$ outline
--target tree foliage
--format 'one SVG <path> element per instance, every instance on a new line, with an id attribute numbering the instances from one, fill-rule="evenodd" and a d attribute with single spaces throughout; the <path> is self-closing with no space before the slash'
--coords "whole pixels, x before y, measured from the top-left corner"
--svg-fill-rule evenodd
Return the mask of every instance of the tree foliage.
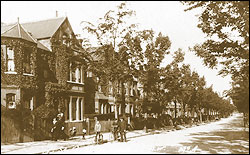
<path id="1" fill-rule="evenodd" d="M 160 64 L 164 58 L 165 54 L 167 54 L 171 44 L 168 36 L 165 36 L 160 33 L 156 36 L 153 30 L 143 30 L 141 31 L 137 29 L 137 24 L 129 22 L 129 18 L 136 14 L 133 10 L 127 9 L 126 3 L 121 3 L 116 10 L 111 10 L 106 13 L 103 18 L 100 19 L 97 25 L 87 22 L 82 22 L 84 25 L 84 30 L 87 30 L 91 34 L 93 34 L 98 42 L 98 46 L 94 54 L 97 57 L 98 61 L 93 61 L 91 69 L 95 75 L 102 79 L 99 81 L 104 84 L 110 81 L 117 87 L 120 87 L 122 92 L 121 96 L 122 98 L 122 112 L 124 109 L 125 101 L 124 92 L 124 85 L 126 82 L 133 81 L 133 77 L 138 78 L 143 85 L 144 92 L 146 92 L 147 96 L 146 100 L 156 98 L 158 88 Z M 118 94 L 112 94 L 115 96 Z"/>
<path id="2" fill-rule="evenodd" d="M 189 2 L 181 2 L 189 7 L 185 11 L 192 10 L 198 8 L 202 10 L 202 13 L 198 15 L 199 19 L 199 24 L 197 25 L 207 36 L 207 40 L 203 43 L 199 45 L 194 45 L 193 50 L 197 56 L 203 58 L 205 65 L 213 68 L 221 64 L 223 67 L 219 72 L 220 75 L 226 75 L 231 74 L 234 82 L 232 84 L 233 88 L 229 91 L 228 95 L 232 98 L 235 105 L 242 111 L 242 107 L 249 107 L 249 86 L 248 87 L 249 79 L 249 1 L 195 1 Z"/>

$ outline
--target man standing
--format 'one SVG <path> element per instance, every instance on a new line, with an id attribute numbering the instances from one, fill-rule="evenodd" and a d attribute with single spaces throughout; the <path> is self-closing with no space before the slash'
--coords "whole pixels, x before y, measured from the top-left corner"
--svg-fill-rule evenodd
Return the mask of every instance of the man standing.
<path id="1" fill-rule="evenodd" d="M 121 139 L 122 143 L 124 138 L 125 143 L 127 141 L 126 138 L 126 125 L 127 127 L 126 120 L 125 122 L 123 118 L 121 118 L 120 121 L 120 126 L 119 124 L 120 130 Z"/>
<path id="2" fill-rule="evenodd" d="M 118 132 L 118 121 L 116 118 L 112 125 L 112 130 L 114 138 L 114 140 L 117 140 Z"/>
<path id="3" fill-rule="evenodd" d="M 95 128 L 95 130 L 96 134 L 95 139 L 98 144 L 98 142 L 101 137 L 101 133 L 100 135 L 101 129 L 101 125 L 99 121 L 96 121 Z M 99 137 L 97 140 L 98 135 Z"/>
<path id="4" fill-rule="evenodd" d="M 53 120 L 53 126 L 51 130 L 52 137 L 52 141 L 53 140 L 57 141 L 57 136 L 56 125 L 57 121 L 55 117 Z"/>
<path id="5" fill-rule="evenodd" d="M 83 137 L 81 138 L 85 139 L 85 136 L 87 132 L 87 122 L 85 116 L 83 119 L 83 125 L 82 123 L 83 127 L 83 131 L 82 129 L 83 135 Z"/>

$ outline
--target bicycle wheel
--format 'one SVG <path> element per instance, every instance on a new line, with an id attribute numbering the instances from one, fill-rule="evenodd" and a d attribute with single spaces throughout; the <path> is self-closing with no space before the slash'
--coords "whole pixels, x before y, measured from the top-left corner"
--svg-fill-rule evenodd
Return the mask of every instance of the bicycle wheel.
<path id="1" fill-rule="evenodd" d="M 113 142 L 114 141 L 114 137 L 113 133 L 110 133 L 109 136 L 109 141 Z"/>

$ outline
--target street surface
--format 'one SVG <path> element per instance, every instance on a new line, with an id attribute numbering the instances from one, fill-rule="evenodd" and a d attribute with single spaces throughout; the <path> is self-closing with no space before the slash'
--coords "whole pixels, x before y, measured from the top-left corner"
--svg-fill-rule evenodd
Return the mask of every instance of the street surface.
<path id="1" fill-rule="evenodd" d="M 76 148 L 59 151 L 51 152 L 49 153 L 58 153 L 63 154 L 65 153 L 72 154 L 99 153 L 164 153 L 172 154 L 187 153 L 202 153 L 215 154 L 219 153 L 232 154 L 249 154 L 249 130 L 242 127 L 242 114 L 235 114 L 228 118 L 224 118 L 219 121 L 213 122 L 198 126 L 194 126 L 190 128 L 186 128 L 181 130 L 171 131 L 167 132 L 167 131 L 154 132 L 154 134 L 149 134 L 145 136 L 141 136 L 128 138 L 128 142 L 108 142 L 103 144 L 97 145 L 92 145 Z"/>

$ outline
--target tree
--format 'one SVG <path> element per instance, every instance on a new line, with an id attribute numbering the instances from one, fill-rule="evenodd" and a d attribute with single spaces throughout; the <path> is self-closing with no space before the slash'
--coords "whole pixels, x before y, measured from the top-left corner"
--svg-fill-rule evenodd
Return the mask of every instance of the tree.
<path id="1" fill-rule="evenodd" d="M 138 76 L 139 80 L 143 85 L 143 90 L 145 93 L 144 103 L 145 107 L 149 106 L 153 104 L 157 104 L 159 106 L 153 106 L 159 108 L 162 102 L 162 97 L 161 80 L 160 78 L 161 74 L 161 70 L 160 65 L 166 54 L 169 54 L 169 49 L 171 45 L 171 43 L 168 36 L 165 36 L 160 33 L 156 37 L 154 34 L 153 30 L 143 30 L 145 31 L 141 31 L 139 37 L 141 41 L 142 47 L 144 44 L 145 48 L 146 49 L 142 51 L 142 56 L 140 60 L 138 65 L 139 69 Z"/>
<path id="2" fill-rule="evenodd" d="M 171 44 L 168 37 L 161 34 L 160 32 L 158 36 L 155 36 L 153 30 L 144 30 L 142 31 L 136 30 L 137 26 L 136 24 L 128 24 L 128 18 L 135 14 L 135 12 L 126 8 L 126 3 L 121 3 L 117 8 L 117 10 L 111 10 L 106 13 L 104 17 L 100 19 L 99 23 L 95 25 L 88 22 L 82 22 L 85 24 L 84 29 L 90 33 L 95 35 L 99 47 L 97 49 L 95 53 L 99 58 L 98 62 L 94 62 L 90 65 L 90 69 L 101 79 L 100 82 L 106 83 L 110 81 L 117 87 L 121 90 L 121 99 L 122 113 L 126 112 L 125 111 L 125 83 L 133 80 L 133 77 L 139 78 L 142 82 L 144 86 L 144 90 L 149 97 L 151 98 L 154 91 L 156 87 L 156 83 L 158 80 L 158 72 L 160 64 L 168 50 Z M 119 96 L 117 92 L 112 96 Z"/>
<path id="3" fill-rule="evenodd" d="M 84 21 L 82 22 L 83 26 L 83 30 L 87 30 L 88 34 L 93 34 L 97 41 L 98 46 L 95 52 L 95 56 L 99 58 L 99 60 L 91 63 L 89 68 L 100 80 L 100 84 L 106 86 L 108 82 L 112 82 L 115 85 L 121 86 L 121 100 L 122 114 L 125 110 L 125 98 L 124 83 L 131 79 L 132 63 L 133 65 L 132 53 L 138 51 L 129 50 L 129 48 L 125 46 L 128 40 L 132 43 L 131 37 L 136 36 L 135 33 L 136 24 L 129 24 L 131 25 L 126 24 L 127 19 L 128 19 L 134 14 L 134 11 L 127 9 L 125 3 L 121 3 L 117 8 L 117 10 L 110 10 L 105 14 L 103 18 L 99 18 L 97 25 L 95 25 L 89 22 Z M 114 96 L 117 96 L 118 91 L 114 91 Z M 130 45 L 134 47 L 134 44 Z"/>
<path id="4" fill-rule="evenodd" d="M 182 87 L 181 90 L 182 88 L 181 94 L 180 96 L 184 114 L 185 115 L 187 105 L 190 106 L 191 102 L 192 92 L 193 94 L 194 88 L 194 84 L 193 86 L 194 81 L 192 80 L 194 80 L 191 72 L 190 65 L 183 64 L 181 68 L 180 68 L 182 76 L 181 74 L 181 83 Z"/>
<path id="5" fill-rule="evenodd" d="M 192 10 L 198 8 L 202 10 L 202 12 L 199 16 L 199 22 L 198 27 L 207 35 L 208 39 L 203 43 L 199 45 L 194 46 L 193 49 L 197 56 L 201 57 L 206 65 L 213 68 L 220 64 L 224 67 L 219 71 L 219 74 L 224 76 L 230 74 L 232 75 L 232 79 L 234 80 L 232 89 L 228 95 L 232 98 L 235 105 L 239 107 L 239 111 L 242 111 L 242 107 L 249 107 L 249 102 L 246 101 L 249 99 L 249 93 L 243 93 L 245 92 L 249 92 L 249 87 L 244 86 L 249 83 L 249 1 L 192 1 L 188 2 L 181 2 L 189 7 L 184 11 Z M 239 98 L 245 98 L 245 100 L 239 101 Z"/>
<path id="6" fill-rule="evenodd" d="M 162 77 L 163 75 L 162 83 L 166 93 L 166 97 L 167 103 L 172 102 L 174 102 L 175 106 L 175 119 L 177 115 L 177 103 L 180 103 L 181 101 L 182 89 L 181 74 L 182 75 L 181 71 L 179 67 L 180 63 L 182 63 L 184 59 L 184 53 L 180 50 L 182 49 L 178 49 L 174 54 L 174 59 L 170 64 L 166 66 L 163 70 Z"/>

